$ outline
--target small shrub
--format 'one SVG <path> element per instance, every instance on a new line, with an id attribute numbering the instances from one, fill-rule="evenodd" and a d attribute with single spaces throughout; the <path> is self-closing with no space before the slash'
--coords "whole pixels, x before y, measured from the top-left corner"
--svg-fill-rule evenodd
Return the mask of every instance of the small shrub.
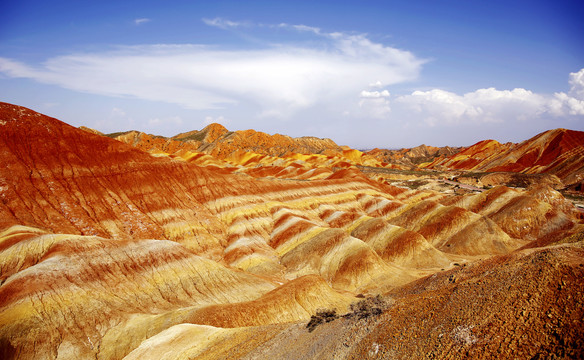
<path id="1" fill-rule="evenodd" d="M 188 141 L 190 140 L 195 141 L 202 142 L 207 134 L 204 132 L 200 131 L 200 132 L 195 133 L 185 137 L 177 139 L 177 140 L 182 141 Z"/>
<path id="2" fill-rule="evenodd" d="M 339 317 L 334 309 L 330 310 L 331 309 L 323 309 L 319 310 L 318 309 L 316 314 L 311 316 L 311 319 L 307 325 L 309 332 L 311 332 L 319 325 L 324 322 L 331 322 Z"/>
<path id="3" fill-rule="evenodd" d="M 366 298 L 350 305 L 351 313 L 347 314 L 350 316 L 356 316 L 360 319 L 366 318 L 373 315 L 380 315 L 388 306 L 387 304 L 380 295 L 376 295 L 378 296 Z"/>
<path id="4" fill-rule="evenodd" d="M 365 297 L 361 293 L 357 297 L 363 299 L 350 305 L 350 312 L 340 316 L 336 312 L 336 310 L 324 309 L 317 310 L 316 314 L 311 316 L 311 318 L 306 327 L 311 332 L 318 326 L 321 324 L 333 321 L 340 317 L 349 318 L 356 317 L 359 319 L 363 319 L 372 316 L 377 316 L 381 314 L 389 307 L 389 303 L 387 302 L 379 295 L 372 297 Z"/>

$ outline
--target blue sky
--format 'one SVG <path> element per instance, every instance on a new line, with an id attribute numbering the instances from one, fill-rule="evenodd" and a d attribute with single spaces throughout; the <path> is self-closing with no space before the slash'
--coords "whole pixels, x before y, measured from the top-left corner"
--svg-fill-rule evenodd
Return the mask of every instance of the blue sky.
<path id="1" fill-rule="evenodd" d="M 584 11 L 577 1 L 293 1 L 37 1 L 19 0 L 0 4 L 0 100 L 25 106 L 76 126 L 85 125 L 107 133 L 132 129 L 169 136 L 219 122 L 231 130 L 248 129 L 298 136 L 326 137 L 356 148 L 396 148 L 420 145 L 470 145 L 485 138 L 518 142 L 545 130 L 561 127 L 584 131 Z"/>

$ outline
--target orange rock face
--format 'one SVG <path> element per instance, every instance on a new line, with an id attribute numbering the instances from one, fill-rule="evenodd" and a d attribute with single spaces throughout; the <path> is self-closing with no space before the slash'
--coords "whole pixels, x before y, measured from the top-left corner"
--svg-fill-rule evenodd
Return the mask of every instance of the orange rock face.
<path id="1" fill-rule="evenodd" d="M 379 156 L 371 155 L 357 150 L 339 146 L 329 139 L 322 139 L 311 137 L 292 138 L 288 136 L 278 134 L 272 135 L 252 130 L 230 132 L 220 124 L 211 124 L 203 129 L 180 134 L 170 138 L 166 138 L 134 131 L 110 134 L 109 136 L 157 156 L 166 156 L 176 159 L 180 159 L 203 166 L 213 165 L 228 172 L 243 172 L 254 177 L 271 177 L 304 180 L 314 180 L 328 178 L 336 169 L 358 166 L 366 166 L 399 168 L 400 166 L 383 162 Z"/>
<path id="2" fill-rule="evenodd" d="M 253 130 L 231 132 L 221 125 L 214 123 L 199 131 L 195 130 L 190 132 L 179 134 L 171 138 L 164 138 L 133 131 L 125 133 L 109 135 L 121 141 L 125 142 L 142 149 L 148 151 L 154 148 L 168 153 L 172 153 L 182 148 L 195 152 L 204 152 L 222 159 L 237 151 L 250 152 L 259 154 L 279 157 L 291 153 L 318 154 L 329 151 L 337 152 L 342 149 L 330 139 L 322 139 L 311 137 L 292 138 L 288 136 L 277 134 L 271 135 Z"/>
<path id="3" fill-rule="evenodd" d="M 169 139 L 134 132 L 118 135 L 120 141 L 74 127 L 19 106 L 0 103 L 0 196 L 0 359 L 245 358 L 328 358 L 334 353 L 342 357 L 376 356 L 380 349 L 391 349 L 387 356 L 418 357 L 419 343 L 401 349 L 390 346 L 404 319 L 391 328 L 380 324 L 370 336 L 350 334 L 363 323 L 351 314 L 352 304 L 367 295 L 384 294 L 405 299 L 401 308 L 379 310 L 375 316 L 408 316 L 408 324 L 449 349 L 467 330 L 454 331 L 456 313 L 475 319 L 457 303 L 454 310 L 433 316 L 427 309 L 440 307 L 455 290 L 445 277 L 467 263 L 472 273 L 460 273 L 469 285 L 487 279 L 482 288 L 495 293 L 497 276 L 510 277 L 510 268 L 547 271 L 544 263 L 529 267 L 526 261 L 548 253 L 554 258 L 553 282 L 560 278 L 566 268 L 568 292 L 559 294 L 569 314 L 561 319 L 578 318 L 577 274 L 572 276 L 581 251 L 583 226 L 577 209 L 559 193 L 544 186 L 523 191 L 502 187 L 462 196 L 393 187 L 367 178 L 354 164 L 384 164 L 355 149 L 310 151 L 328 146 L 328 140 L 271 136 L 251 131 L 231 133 L 217 124 Z M 330 325 L 336 331 L 306 331 L 305 323 L 320 309 L 334 309 L 339 314 Z M 436 328 L 442 327 L 452 336 L 443 340 L 413 316 L 417 305 Z M 553 294 L 555 290 L 527 279 L 513 278 L 518 289 Z M 509 303 L 504 296 L 478 298 L 467 290 L 464 300 L 472 297 L 476 307 Z M 548 303 L 537 300 L 527 310 L 536 314 L 546 314 Z M 509 352 L 510 357 L 536 354 L 526 347 Z M 558 334 L 571 342 L 578 334 L 560 329 Z M 547 328 L 545 321 L 532 321 L 533 332 Z M 566 137 L 556 146 L 567 146 L 575 142 Z M 536 338 L 549 347 L 553 338 Z M 482 332 L 485 328 L 477 317 L 475 326 Z M 507 330 L 508 325 L 492 320 L 494 325 Z M 486 153 L 497 144 L 484 143 Z M 538 157 L 542 165 L 549 155 Z M 490 337 L 496 345 L 504 342 Z"/>
<path id="4" fill-rule="evenodd" d="M 532 174 L 545 173 L 558 176 L 566 184 L 573 184 L 584 178 L 584 132 L 561 129 L 555 129 L 539 134 L 534 137 L 519 144 L 501 144 L 493 140 L 482 141 L 458 153 L 444 159 L 438 159 L 430 164 L 424 164 L 425 168 L 441 168 L 496 172 L 520 172 Z"/>

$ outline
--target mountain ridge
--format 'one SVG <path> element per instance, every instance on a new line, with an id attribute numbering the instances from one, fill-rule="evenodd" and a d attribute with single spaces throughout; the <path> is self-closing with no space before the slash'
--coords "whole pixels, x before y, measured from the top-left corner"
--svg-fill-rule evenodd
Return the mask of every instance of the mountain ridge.
<path id="1" fill-rule="evenodd" d="M 493 140 L 484 140 L 464 149 L 458 153 L 442 159 L 436 159 L 431 163 L 422 165 L 423 168 L 434 169 L 450 169 L 491 172 L 512 172 L 533 174 L 544 173 L 555 175 L 568 185 L 581 181 L 584 177 L 584 132 L 559 128 L 546 131 L 515 145 L 514 143 L 501 144 Z"/>

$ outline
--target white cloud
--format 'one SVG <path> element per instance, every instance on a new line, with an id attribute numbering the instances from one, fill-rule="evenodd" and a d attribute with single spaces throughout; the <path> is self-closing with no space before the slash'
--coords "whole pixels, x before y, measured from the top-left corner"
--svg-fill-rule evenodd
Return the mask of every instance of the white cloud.
<path id="1" fill-rule="evenodd" d="M 584 68 L 579 71 L 575 73 L 570 73 L 570 77 L 569 82 L 571 86 L 570 93 L 569 91 L 570 96 L 579 100 L 584 100 Z"/>
<path id="2" fill-rule="evenodd" d="M 289 25 L 294 29 L 300 31 L 313 32 L 311 33 L 317 34 L 321 34 L 321 32 L 320 28 L 303 25 Z"/>
<path id="3" fill-rule="evenodd" d="M 202 21 L 207 25 L 215 27 L 222 29 L 225 29 L 241 27 L 247 27 L 251 26 L 251 23 L 247 22 L 236 21 L 232 21 L 218 17 L 218 18 L 211 19 L 203 18 Z"/>
<path id="4" fill-rule="evenodd" d="M 569 79 L 570 89 L 567 95 L 563 92 L 555 93 L 552 99 L 549 100 L 548 107 L 550 113 L 556 116 L 563 116 L 567 114 L 575 116 L 584 115 L 584 69 L 582 69 L 575 73 L 570 73 Z"/>
<path id="5" fill-rule="evenodd" d="M 277 25 L 267 24 L 261 24 L 257 25 L 258 27 L 279 28 L 290 29 L 295 30 L 301 32 L 308 32 L 313 33 L 317 35 L 327 35 L 322 33 L 320 28 L 300 24 L 300 25 L 289 24 L 285 23 L 281 23 Z"/>
<path id="6" fill-rule="evenodd" d="M 378 97 L 367 97 L 362 99 L 359 103 L 359 107 L 361 111 L 361 116 L 363 116 L 375 119 L 386 119 L 391 112 L 390 102 L 384 97 L 380 96 Z"/>
<path id="7" fill-rule="evenodd" d="M 378 91 L 369 91 L 363 90 L 362 92 L 361 90 L 360 97 L 363 98 L 372 98 L 389 97 L 390 95 L 389 91 L 388 90 Z"/>
<path id="8" fill-rule="evenodd" d="M 565 93 L 561 92 L 559 93 L 555 93 L 553 98 L 549 102 L 548 106 L 550 113 L 556 116 L 573 115 L 584 115 L 584 100 L 580 100 Z"/>
<path id="9" fill-rule="evenodd" d="M 151 19 L 147 18 L 138 18 L 134 20 L 135 25 L 140 25 L 151 21 Z"/>
<path id="10" fill-rule="evenodd" d="M 261 115 L 278 114 L 284 118 L 289 117 L 299 110 L 324 104 L 345 104 L 352 101 L 356 106 L 359 100 L 353 95 L 369 85 L 368 79 L 375 79 L 386 86 L 416 79 L 424 62 L 409 52 L 370 41 L 365 35 L 348 35 L 340 33 L 323 34 L 316 28 L 298 25 L 288 25 L 296 30 L 309 32 L 321 39 L 319 48 L 314 48 L 314 41 L 310 46 L 290 45 L 264 46 L 264 48 L 247 50 L 233 50 L 197 45 L 160 45 L 122 46 L 110 51 L 73 54 L 50 58 L 39 66 L 33 66 L 5 58 L 0 58 L 0 71 L 9 77 L 30 79 L 82 92 L 118 97 L 129 97 L 177 104 L 190 109 L 212 109 L 225 108 L 239 103 L 252 104 Z M 236 27 L 245 24 L 218 18 L 204 21 L 210 25 L 220 27 Z"/>
<path id="11" fill-rule="evenodd" d="M 248 21 L 234 21 L 226 19 L 219 17 L 211 19 L 205 18 L 201 19 L 205 24 L 210 26 L 219 28 L 224 30 L 228 29 L 243 28 L 269 28 L 274 29 L 278 28 L 283 29 L 288 29 L 295 30 L 301 32 L 310 32 L 318 35 L 322 35 L 320 28 L 316 27 L 309 26 L 301 24 L 298 25 L 285 23 L 273 24 L 269 24 L 255 23 Z"/>
<path id="12" fill-rule="evenodd" d="M 361 115 L 367 117 L 375 119 L 383 119 L 388 117 L 391 111 L 390 103 L 389 100 L 390 94 L 388 90 L 376 91 L 372 91 L 362 90 L 359 96 L 360 97 L 359 106 L 361 111 Z"/>
<path id="13" fill-rule="evenodd" d="M 376 82 L 372 83 L 369 84 L 369 87 L 374 88 L 379 88 L 383 87 L 383 83 L 382 85 L 381 81 L 377 80 Z"/>
<path id="14" fill-rule="evenodd" d="M 378 126 L 380 130 L 374 134 L 364 132 L 359 138 L 364 142 L 379 138 L 379 146 L 395 128 L 416 129 L 415 137 L 424 126 L 435 126 L 428 132 L 437 137 L 441 130 L 450 135 L 453 125 L 468 124 L 481 124 L 482 128 L 501 128 L 500 124 L 535 119 L 549 127 L 570 127 L 563 120 L 580 120 L 584 114 L 584 69 L 569 75 L 569 91 L 552 94 L 538 94 L 526 89 L 500 90 L 493 88 L 480 89 L 463 94 L 444 90 L 439 88 L 396 95 L 396 89 L 393 85 L 416 80 L 425 62 L 410 52 L 372 41 L 367 35 L 325 31 L 316 27 L 288 24 L 260 24 L 216 18 L 203 20 L 207 25 L 232 31 L 245 31 L 253 28 L 252 48 L 245 49 L 191 44 L 165 44 L 117 47 L 106 51 L 69 54 L 50 58 L 39 64 L 31 64 L 0 57 L 0 76 L 28 79 L 80 92 L 120 98 L 140 99 L 179 105 L 184 108 L 202 110 L 191 118 L 192 112 L 180 110 L 184 119 L 197 118 L 199 127 L 204 118 L 205 123 L 218 122 L 227 126 L 222 116 L 204 117 L 208 114 L 221 114 L 241 127 L 276 128 L 274 119 L 296 119 L 293 124 L 304 131 L 310 127 L 323 128 L 319 120 L 336 125 L 330 129 L 337 133 L 319 133 L 314 135 L 331 137 L 340 136 L 339 143 L 354 141 L 358 130 Z M 124 110 L 110 112 L 111 106 L 102 114 L 108 128 L 117 131 L 124 118 L 127 126 L 134 126 L 132 118 L 146 119 L 142 125 L 155 127 L 157 131 L 168 125 L 172 134 L 181 123 L 185 131 L 193 129 L 189 123 L 179 118 L 166 118 L 163 112 L 140 114 L 127 103 L 115 98 L 111 103 L 121 104 L 132 116 L 128 116 Z M 257 35 L 267 32 L 291 31 L 295 42 L 275 44 L 259 41 Z M 355 120 L 359 121 L 359 129 L 355 131 Z M 283 129 L 277 131 L 290 133 Z"/>
<path id="15" fill-rule="evenodd" d="M 522 121 L 544 117 L 563 117 L 571 115 L 584 115 L 584 102 L 572 96 L 579 94 L 582 81 L 584 70 L 579 72 L 571 74 L 570 81 L 572 88 L 569 95 L 564 93 L 557 93 L 553 95 L 538 94 L 528 90 L 520 88 L 509 90 L 498 90 L 494 88 L 481 89 L 461 95 L 439 89 L 434 89 L 427 91 L 415 91 L 409 95 L 397 97 L 395 102 L 404 108 L 403 110 L 413 112 L 416 118 L 422 119 L 426 125 L 453 124 L 458 124 L 462 122 L 506 122 L 516 120 Z"/>

